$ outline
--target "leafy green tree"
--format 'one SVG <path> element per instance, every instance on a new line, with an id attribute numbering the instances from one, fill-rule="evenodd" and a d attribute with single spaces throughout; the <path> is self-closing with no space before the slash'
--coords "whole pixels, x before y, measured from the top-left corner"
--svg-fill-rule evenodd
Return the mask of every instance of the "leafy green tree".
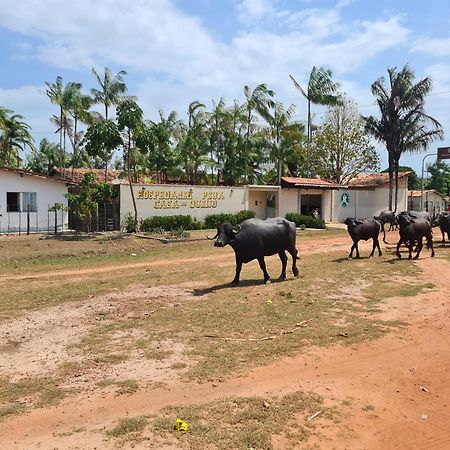
<path id="1" fill-rule="evenodd" d="M 445 162 L 441 160 L 437 160 L 435 163 L 427 165 L 427 171 L 429 172 L 430 176 L 427 181 L 426 185 L 426 189 L 433 189 L 437 191 L 446 196 L 450 196 L 450 165 Z"/>
<path id="2" fill-rule="evenodd" d="M 368 137 L 365 133 L 364 124 L 354 103 L 347 99 L 340 105 L 329 108 L 325 120 L 315 133 L 313 140 L 313 148 L 317 161 L 317 171 L 319 175 L 336 183 L 347 183 L 353 178 L 364 172 L 379 170 L 379 158 L 375 148 L 371 145 Z"/>
<path id="3" fill-rule="evenodd" d="M 272 142 L 271 158 L 277 162 L 277 182 L 279 186 L 281 183 L 281 179 L 284 169 L 285 156 L 283 151 L 287 147 L 282 145 L 282 137 L 283 131 L 290 127 L 290 121 L 295 111 L 295 105 L 291 104 L 288 108 L 285 108 L 282 103 L 277 102 L 273 109 L 273 114 L 269 113 L 266 119 L 270 128 L 270 135 Z"/>
<path id="4" fill-rule="evenodd" d="M 96 205 L 96 179 L 95 174 L 89 172 L 84 175 L 81 184 L 80 191 L 77 193 L 68 193 L 64 195 L 68 200 L 70 210 L 83 221 L 88 219 L 88 231 L 91 232 L 91 220 L 92 212 Z"/>
<path id="5" fill-rule="evenodd" d="M 134 211 L 134 227 L 137 231 L 138 219 L 137 207 L 133 189 L 133 181 L 131 172 L 133 143 L 143 128 L 143 111 L 135 101 L 134 99 L 125 99 L 117 106 L 117 113 L 118 129 L 124 133 L 125 137 L 123 141 L 124 151 L 124 155 L 126 155 L 126 167 L 130 189 Z"/>
<path id="6" fill-rule="evenodd" d="M 307 141 L 308 145 L 307 164 L 306 172 L 308 177 L 310 172 L 309 163 L 310 156 L 309 153 L 309 148 L 312 142 L 312 124 L 311 105 L 314 104 L 330 106 L 334 106 L 340 104 L 340 96 L 338 95 L 339 83 L 333 82 L 332 79 L 333 74 L 331 70 L 320 67 L 313 66 L 308 81 L 307 88 L 303 89 L 293 76 L 289 75 L 294 85 L 300 92 L 307 101 Z"/>
<path id="7" fill-rule="evenodd" d="M 443 138 L 443 131 L 439 122 L 424 111 L 425 97 L 431 92 L 432 86 L 431 78 L 427 77 L 414 84 L 414 72 L 406 65 L 399 71 L 395 68 L 388 69 L 388 87 L 383 77 L 374 82 L 371 87 L 372 93 L 376 98 L 380 113 L 380 119 L 373 116 L 364 117 L 366 124 L 366 131 L 371 134 L 374 138 L 385 145 L 388 153 L 389 171 L 389 209 L 396 211 L 397 207 L 399 161 L 404 152 L 417 152 L 426 150 L 429 144 L 435 140 Z M 393 192 L 395 186 L 395 195 Z"/>
<path id="8" fill-rule="evenodd" d="M 95 158 L 101 158 L 105 164 L 105 182 L 107 178 L 107 164 L 114 150 L 123 144 L 123 141 L 120 132 L 116 123 L 110 120 L 101 120 L 89 126 L 82 142 L 85 146 L 85 150 L 90 157 Z"/>
<path id="9" fill-rule="evenodd" d="M 33 172 L 38 173 L 42 173 L 48 175 L 52 175 L 55 168 L 58 167 L 60 160 L 60 156 L 59 147 L 57 143 L 52 143 L 45 138 L 40 141 L 39 149 L 33 149 L 31 153 L 28 156 L 26 162 L 26 167 Z"/>
<path id="10" fill-rule="evenodd" d="M 31 127 L 24 121 L 24 117 L 9 110 L 4 108 L 0 108 L 0 165 L 9 166 L 19 166 L 21 161 L 20 152 L 25 150 L 27 146 L 34 150 L 34 141 L 31 135 Z"/>

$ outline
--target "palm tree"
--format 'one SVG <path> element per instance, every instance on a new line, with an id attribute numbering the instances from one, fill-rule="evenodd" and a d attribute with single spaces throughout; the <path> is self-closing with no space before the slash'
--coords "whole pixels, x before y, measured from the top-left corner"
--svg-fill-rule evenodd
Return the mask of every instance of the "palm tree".
<path id="1" fill-rule="evenodd" d="M 127 75 L 127 71 L 121 70 L 114 76 L 110 68 L 106 67 L 105 66 L 103 75 L 101 75 L 92 67 L 92 73 L 95 77 L 99 85 L 100 89 L 92 88 L 91 90 L 91 94 L 93 98 L 93 103 L 104 105 L 104 119 L 108 121 L 110 108 L 118 105 L 123 96 L 127 90 L 127 86 L 122 78 Z M 105 150 L 104 166 L 105 164 L 105 181 L 107 176 L 108 155 Z"/>
<path id="2" fill-rule="evenodd" d="M 273 114 L 268 116 L 267 120 L 270 127 L 270 132 L 273 142 L 273 155 L 277 161 L 277 180 L 279 186 L 281 183 L 281 178 L 283 170 L 283 158 L 281 144 L 282 132 L 291 125 L 290 121 L 295 111 L 295 105 L 292 104 L 286 109 L 282 103 L 277 102 L 274 108 Z"/>
<path id="3" fill-rule="evenodd" d="M 307 168 L 306 172 L 309 176 L 309 154 L 312 138 L 312 127 L 311 104 L 315 104 L 333 106 L 340 103 L 340 96 L 338 95 L 339 83 L 333 82 L 332 79 L 332 72 L 331 70 L 320 67 L 313 66 L 308 82 L 307 88 L 305 91 L 291 74 L 289 75 L 294 85 L 307 100 L 307 141 L 308 145 L 307 164 Z"/>
<path id="4" fill-rule="evenodd" d="M 59 161 L 60 157 L 59 147 L 57 143 L 52 143 L 45 138 L 40 141 L 39 150 L 33 150 L 27 159 L 27 168 L 32 171 L 36 173 L 43 173 L 47 175 L 52 175 L 53 169 L 58 166 Z"/>
<path id="5" fill-rule="evenodd" d="M 66 164 L 65 160 L 66 150 L 66 136 L 72 132 L 72 122 L 68 116 L 69 112 L 73 107 L 79 94 L 80 96 L 81 83 L 70 82 L 64 87 L 62 76 L 58 76 L 55 83 L 46 82 L 47 88 L 45 93 L 53 104 L 59 105 L 59 116 L 53 116 L 52 120 L 58 127 L 57 131 L 60 135 L 60 144 L 61 159 L 60 164 L 63 177 L 65 176 L 65 168 Z"/>
<path id="6" fill-rule="evenodd" d="M 373 83 L 371 87 L 372 94 L 376 97 L 381 116 L 379 119 L 372 116 L 364 117 L 367 132 L 371 134 L 374 138 L 385 145 L 388 153 L 389 173 L 389 210 L 393 211 L 393 188 L 395 184 L 395 201 L 394 212 L 397 207 L 398 179 L 399 163 L 401 156 L 404 152 L 414 152 L 425 150 L 432 141 L 443 138 L 442 127 L 438 121 L 425 113 L 424 108 L 425 97 L 431 92 L 432 86 L 431 78 L 427 77 L 414 84 L 414 73 L 406 64 L 400 72 L 395 68 L 388 69 L 389 85 L 385 86 L 385 79 L 382 77 Z"/>
<path id="7" fill-rule="evenodd" d="M 116 106 L 125 92 L 127 91 L 127 87 L 122 77 L 127 75 L 127 72 L 123 70 L 119 71 L 116 75 L 113 75 L 111 69 L 107 67 L 105 67 L 103 75 L 99 75 L 96 70 L 92 67 L 92 73 L 95 77 L 101 89 L 92 88 L 91 93 L 95 103 L 104 105 L 105 111 L 105 119 L 108 120 L 108 116 L 109 110 L 112 106 Z"/>
<path id="8" fill-rule="evenodd" d="M 2 108 L 0 110 L 0 126 L 2 133 L 0 136 L 0 165 L 8 166 L 19 165 L 21 160 L 19 152 L 25 150 L 26 146 L 29 146 L 32 150 L 34 147 L 34 141 L 30 133 L 31 128 L 27 123 L 23 121 L 24 117 L 18 114 L 14 114 L 9 110 Z"/>

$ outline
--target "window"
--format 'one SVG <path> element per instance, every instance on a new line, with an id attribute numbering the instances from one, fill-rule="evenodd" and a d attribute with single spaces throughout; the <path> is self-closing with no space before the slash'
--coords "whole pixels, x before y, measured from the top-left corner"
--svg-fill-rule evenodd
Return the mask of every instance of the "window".
<path id="1" fill-rule="evenodd" d="M 16 192 L 7 192 L 7 212 L 37 212 L 37 196 L 36 192 L 22 192 L 24 193 Z"/>

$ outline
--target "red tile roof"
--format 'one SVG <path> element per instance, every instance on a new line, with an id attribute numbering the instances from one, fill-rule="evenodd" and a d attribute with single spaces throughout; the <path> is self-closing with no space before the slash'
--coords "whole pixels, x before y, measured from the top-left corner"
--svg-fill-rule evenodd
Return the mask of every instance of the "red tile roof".
<path id="1" fill-rule="evenodd" d="M 371 188 L 390 183 L 389 182 L 389 173 L 375 173 L 373 174 L 367 174 L 361 175 L 349 181 L 349 187 L 354 188 L 358 187 L 359 188 Z M 400 180 L 408 176 L 410 172 L 399 172 L 398 177 Z"/>
<path id="2" fill-rule="evenodd" d="M 336 184 L 337 183 L 332 183 L 323 179 L 317 178 L 311 178 L 289 177 L 281 177 L 281 183 L 282 187 L 299 188 L 311 188 L 334 189 L 344 188 L 347 186 Z"/>
<path id="3" fill-rule="evenodd" d="M 445 199 L 447 198 L 446 196 L 437 191 L 433 189 L 429 190 L 424 190 L 423 193 L 424 195 L 428 193 L 433 193 Z M 422 191 L 420 190 L 411 190 L 408 195 L 414 197 L 421 197 Z"/>

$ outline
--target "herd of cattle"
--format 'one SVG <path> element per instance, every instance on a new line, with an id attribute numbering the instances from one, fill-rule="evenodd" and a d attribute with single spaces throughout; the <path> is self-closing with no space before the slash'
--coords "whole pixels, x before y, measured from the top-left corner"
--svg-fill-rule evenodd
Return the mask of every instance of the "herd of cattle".
<path id="1" fill-rule="evenodd" d="M 270 277 L 267 272 L 264 257 L 278 254 L 282 264 L 282 269 L 279 279 L 285 280 L 286 276 L 287 257 L 286 250 L 291 256 L 293 261 L 292 272 L 297 277 L 299 273 L 297 266 L 298 252 L 296 248 L 296 227 L 294 223 L 286 219 L 278 217 L 264 220 L 254 219 L 247 219 L 237 226 L 226 223 L 219 225 L 216 236 L 207 239 L 216 240 L 214 245 L 218 247 L 231 246 L 235 252 L 236 262 L 236 272 L 232 284 L 238 284 L 243 263 L 247 263 L 253 260 L 257 259 L 264 276 L 264 282 L 270 282 Z M 377 248 L 380 257 L 382 253 L 379 244 L 379 235 L 383 231 L 383 240 L 386 244 L 385 233 L 385 224 L 390 223 L 389 231 L 398 226 L 400 238 L 397 244 L 396 256 L 401 259 L 400 246 L 405 243 L 409 250 L 409 256 L 411 260 L 414 246 L 416 247 L 414 259 L 418 258 L 423 246 L 423 238 L 427 239 L 427 246 L 432 252 L 431 257 L 435 254 L 433 246 L 432 228 L 436 226 L 440 227 L 442 234 L 442 242 L 445 243 L 445 233 L 450 243 L 450 212 L 444 212 L 435 217 L 426 212 L 418 211 L 406 211 L 396 215 L 392 212 L 384 212 L 372 219 L 360 220 L 353 218 L 347 218 L 344 222 L 347 226 L 348 232 L 353 242 L 349 256 L 351 259 L 356 249 L 356 258 L 360 257 L 358 246 L 360 240 L 373 240 L 372 256 Z"/>

